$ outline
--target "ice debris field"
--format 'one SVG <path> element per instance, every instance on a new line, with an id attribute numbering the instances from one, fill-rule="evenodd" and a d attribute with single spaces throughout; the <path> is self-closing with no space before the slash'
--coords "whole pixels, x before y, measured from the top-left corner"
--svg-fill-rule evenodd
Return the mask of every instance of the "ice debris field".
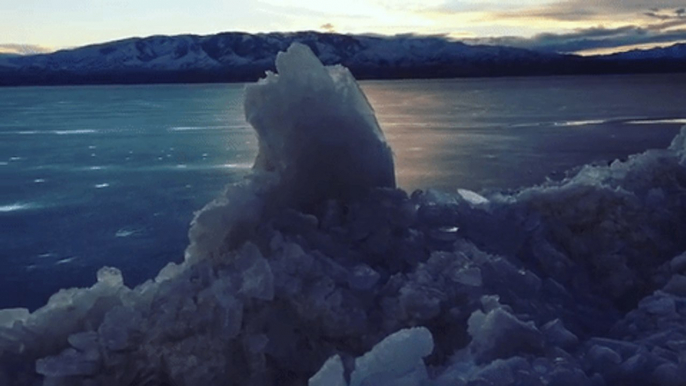
<path id="1" fill-rule="evenodd" d="M 168 264 L 155 279 L 127 289 L 117 268 L 102 268 L 91 288 L 62 290 L 51 297 L 48 304 L 32 313 L 24 309 L 0 310 L 0 385 L 306 385 L 315 386 L 596 385 L 686 385 L 686 127 L 666 149 L 648 151 L 605 166 L 587 166 L 565 179 L 511 193 L 483 195 L 463 190 L 453 195 L 427 190 L 408 194 L 395 187 L 392 155 L 370 105 L 345 67 L 323 67 L 306 46 L 295 45 L 277 57 L 277 71 L 245 90 L 245 115 L 259 135 L 259 152 L 250 177 L 198 212 L 190 228 L 190 243 L 183 264 Z"/>

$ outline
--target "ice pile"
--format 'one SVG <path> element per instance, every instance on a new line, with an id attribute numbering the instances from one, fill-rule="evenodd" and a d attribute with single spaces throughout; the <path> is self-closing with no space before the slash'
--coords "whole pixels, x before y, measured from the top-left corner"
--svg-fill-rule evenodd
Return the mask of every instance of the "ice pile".
<path id="1" fill-rule="evenodd" d="M 251 179 L 243 184 L 229 187 L 224 199 L 218 199 L 195 218 L 191 231 L 191 244 L 188 255 L 197 257 L 221 253 L 224 246 L 235 247 L 247 238 L 252 230 L 279 208 L 288 207 L 307 210 L 327 199 L 355 199 L 374 187 L 395 187 L 395 177 L 392 153 L 378 124 L 372 108 L 348 69 L 341 66 L 325 67 L 307 46 L 295 42 L 288 50 L 277 55 L 276 66 L 278 74 L 267 72 L 267 77 L 246 88 L 244 108 L 247 120 L 257 132 L 259 147 Z"/>
<path id="2" fill-rule="evenodd" d="M 258 130 L 261 146 L 253 177 L 241 185 L 227 187 L 227 194 L 198 213 L 190 233 L 191 241 L 184 264 L 170 264 L 155 278 L 135 288 L 126 288 L 117 269 L 103 268 L 92 288 L 63 290 L 52 297 L 46 306 L 30 314 L 25 310 L 0 310 L 0 385 L 308 385 L 312 386 L 453 385 L 685 385 L 686 373 L 686 127 L 668 149 L 650 151 L 606 166 L 588 166 L 566 179 L 512 193 L 483 196 L 464 190 L 454 195 L 432 191 L 407 193 L 393 187 L 391 156 L 367 104 L 350 76 L 341 68 L 322 70 L 305 47 L 296 47 L 280 57 L 279 72 L 246 92 L 246 113 Z M 280 126 L 288 138 L 303 126 L 314 137 L 278 142 Z M 307 111 L 312 106 L 340 117 L 316 126 L 318 115 Z M 326 101 L 350 101 L 355 106 L 336 109 Z M 313 180 L 293 168 L 308 168 Z M 291 65 L 310 69 L 300 76 Z"/>

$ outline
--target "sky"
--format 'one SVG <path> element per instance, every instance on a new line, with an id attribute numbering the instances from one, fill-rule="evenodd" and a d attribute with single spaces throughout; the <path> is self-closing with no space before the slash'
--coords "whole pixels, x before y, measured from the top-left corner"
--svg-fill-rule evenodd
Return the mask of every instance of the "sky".
<path id="1" fill-rule="evenodd" d="M 368 33 L 387 35 L 410 33 L 422 35 L 441 35 L 470 43 L 500 44 L 551 51 L 584 53 L 620 51 L 636 47 L 648 47 L 686 41 L 686 0 L 499 0 L 232 0 L 0 0 L 0 51 L 25 53 L 74 47 L 137 36 L 191 34 L 204 35 L 227 31 L 264 32 L 309 30 L 359 34 Z"/>

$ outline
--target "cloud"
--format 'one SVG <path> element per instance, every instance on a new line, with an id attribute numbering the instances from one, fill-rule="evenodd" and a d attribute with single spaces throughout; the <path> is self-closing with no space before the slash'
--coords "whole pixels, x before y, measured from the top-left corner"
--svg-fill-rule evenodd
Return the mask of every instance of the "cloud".
<path id="1" fill-rule="evenodd" d="M 52 49 L 37 45 L 7 43 L 9 44 L 0 44 L 0 53 L 19 55 L 30 55 L 42 53 L 48 53 L 54 51 Z"/>
<path id="2" fill-rule="evenodd" d="M 650 2 L 652 8 L 646 11 L 647 5 L 646 0 L 597 0 L 593 1 L 583 0 L 563 0 L 542 5 L 531 7 L 527 10 L 519 14 L 519 16 L 534 17 L 539 17 L 562 21 L 620 20 L 627 16 L 645 15 L 645 16 L 661 18 L 665 16 L 670 18 L 684 14 L 684 5 L 683 0 L 654 0 Z M 511 13 L 501 13 L 501 16 L 517 17 L 518 15 Z"/>
<path id="3" fill-rule="evenodd" d="M 516 15 L 509 13 L 500 16 L 506 18 L 539 18 L 579 22 L 580 27 L 568 32 L 554 33 L 546 32 L 527 37 L 508 36 L 471 39 L 468 43 L 507 45 L 544 51 L 569 53 L 592 50 L 618 48 L 630 46 L 657 44 L 666 44 L 686 41 L 686 8 L 677 6 L 677 2 L 661 0 L 656 0 L 652 8 L 647 9 L 644 0 L 631 0 L 619 1 L 601 0 L 590 3 L 585 0 L 564 0 L 520 12 Z"/>
<path id="4" fill-rule="evenodd" d="M 662 15 L 661 15 L 655 12 L 651 11 L 647 12 L 645 12 L 644 15 L 662 20 L 670 19 L 671 17 L 672 16 Z"/>
<path id="5" fill-rule="evenodd" d="M 664 11 L 656 8 L 652 8 L 647 12 L 644 13 L 644 15 L 661 20 L 670 20 L 681 19 L 686 17 L 686 9 L 680 8 L 672 10 Z"/>
<path id="6" fill-rule="evenodd" d="M 595 27 L 591 28 L 579 29 L 569 33 L 542 33 L 529 38 L 511 36 L 473 39 L 468 39 L 464 42 L 475 44 L 504 45 L 543 51 L 569 53 L 598 49 L 611 48 L 620 48 L 624 46 L 632 46 L 644 44 L 674 43 L 686 40 L 686 17 L 682 20 L 672 20 L 662 23 L 645 26 L 630 25 L 616 28 Z"/>
<path id="7" fill-rule="evenodd" d="M 335 32 L 335 28 L 333 24 L 329 23 L 326 23 L 322 25 L 321 24 L 320 29 L 324 30 L 328 32 Z"/>

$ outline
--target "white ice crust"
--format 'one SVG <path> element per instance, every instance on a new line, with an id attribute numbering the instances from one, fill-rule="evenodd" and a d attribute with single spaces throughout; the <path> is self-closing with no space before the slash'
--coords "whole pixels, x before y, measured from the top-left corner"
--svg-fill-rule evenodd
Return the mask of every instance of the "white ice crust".
<path id="1" fill-rule="evenodd" d="M 191 242 L 184 263 L 167 265 L 155 279 L 129 289 L 116 268 L 102 268 L 91 288 L 63 290 L 53 295 L 45 306 L 31 313 L 26 309 L 0 310 L 0 385 L 255 385 L 424 385 L 428 386 L 541 385 L 683 385 L 686 373 L 686 126 L 667 149 L 653 150 L 604 166 L 587 166 L 563 180 L 508 193 L 481 195 L 466 191 L 454 195 L 418 191 L 410 195 L 393 188 L 391 156 L 369 106 L 346 69 L 324 69 L 304 46 L 295 46 L 278 58 L 278 71 L 246 91 L 246 111 L 262 142 L 252 178 L 227 188 L 226 194 L 197 213 L 190 234 Z M 331 153 L 320 150 L 331 141 L 336 150 Z M 361 157 L 337 163 L 347 153 Z"/>

